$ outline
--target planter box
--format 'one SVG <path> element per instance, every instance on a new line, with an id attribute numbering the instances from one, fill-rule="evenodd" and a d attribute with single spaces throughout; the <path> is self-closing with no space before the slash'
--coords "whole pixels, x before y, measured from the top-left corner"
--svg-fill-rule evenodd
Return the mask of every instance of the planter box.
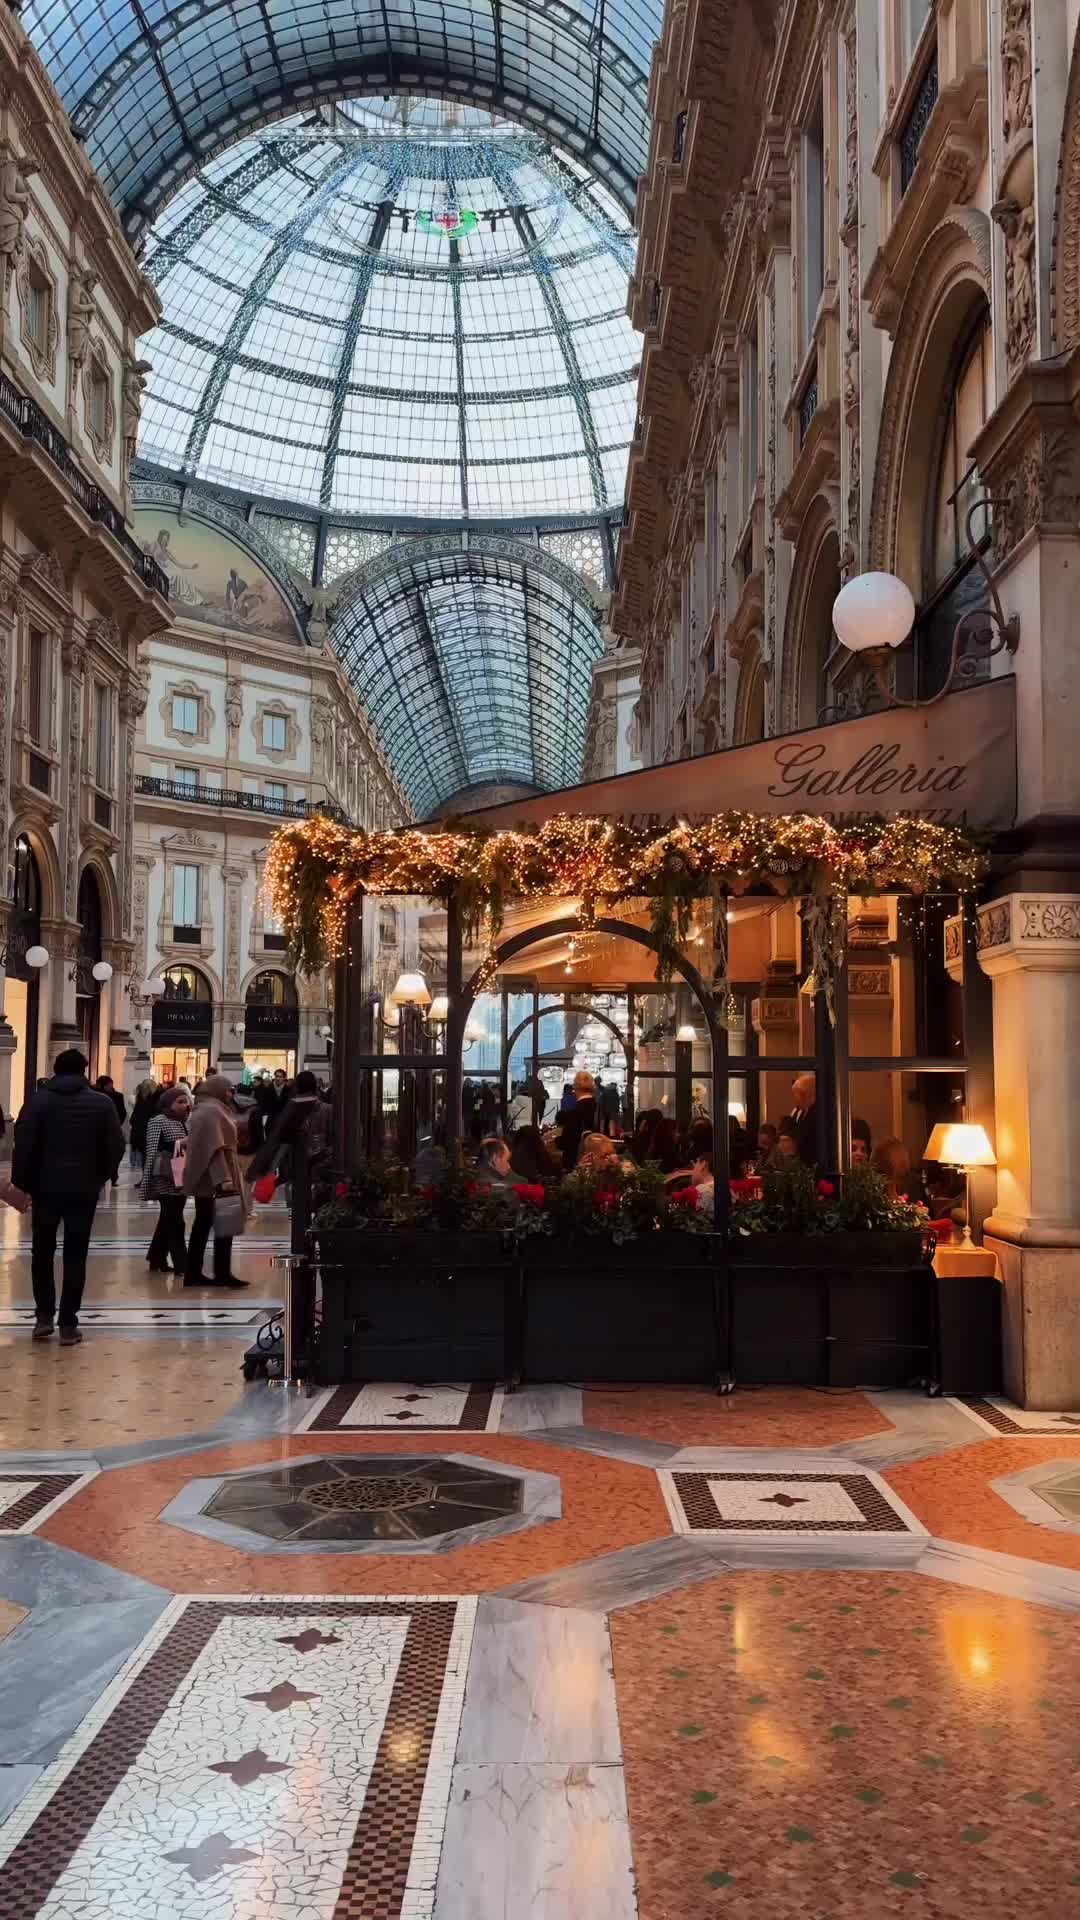
<path id="1" fill-rule="evenodd" d="M 905 1386 L 930 1375 L 932 1326 L 932 1273 L 923 1260 L 921 1233 L 910 1231 L 892 1234 L 857 1233 L 825 1236 L 761 1235 L 735 1239 L 730 1250 L 732 1375 L 747 1384 Z"/>
<path id="2" fill-rule="evenodd" d="M 535 1237 L 523 1246 L 522 1376 L 535 1381 L 715 1383 L 721 1371 L 723 1243 L 718 1237 L 673 1233 L 639 1238 L 617 1247 L 604 1236 Z"/>
<path id="3" fill-rule="evenodd" d="M 322 1281 L 322 1324 L 319 1342 L 318 1377 L 323 1384 L 370 1380 L 498 1382 L 509 1377 L 507 1333 L 516 1318 L 517 1276 L 516 1254 L 500 1234 L 480 1234 L 348 1229 L 315 1232 Z"/>

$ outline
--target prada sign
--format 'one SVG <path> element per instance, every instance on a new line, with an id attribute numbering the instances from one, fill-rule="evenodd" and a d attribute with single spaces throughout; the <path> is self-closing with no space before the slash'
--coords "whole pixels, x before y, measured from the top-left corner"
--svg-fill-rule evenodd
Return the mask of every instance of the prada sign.
<path id="1" fill-rule="evenodd" d="M 645 818 L 705 815 L 735 808 L 764 814 L 817 813 L 837 820 L 862 814 L 912 815 L 942 823 L 1003 831 L 1015 822 L 1016 796 L 1015 682 L 1008 676 L 955 693 L 929 708 L 897 709 L 597 781 L 549 795 L 482 810 L 471 816 L 489 826 L 539 822 L 559 812 Z"/>

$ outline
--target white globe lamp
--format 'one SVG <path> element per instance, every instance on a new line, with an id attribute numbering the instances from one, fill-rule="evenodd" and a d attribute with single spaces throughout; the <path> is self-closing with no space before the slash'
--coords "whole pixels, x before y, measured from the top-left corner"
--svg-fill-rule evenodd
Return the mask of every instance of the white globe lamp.
<path id="1" fill-rule="evenodd" d="M 166 982 L 163 976 L 157 975 L 147 980 L 145 987 L 145 993 L 150 997 L 158 997 L 164 994 L 166 990 Z"/>
<path id="2" fill-rule="evenodd" d="M 92 977 L 99 985 L 103 985 L 111 979 L 113 972 L 111 964 L 105 961 L 98 961 L 92 968 Z"/>
<path id="3" fill-rule="evenodd" d="M 886 654 L 902 645 L 911 633 L 915 619 L 915 602 L 906 584 L 892 574 L 871 571 L 854 576 L 841 590 L 833 605 L 833 627 L 842 644 L 853 652 Z"/>
<path id="4" fill-rule="evenodd" d="M 35 970 L 40 970 L 49 964 L 49 952 L 43 945 L 32 945 L 27 950 L 25 956 L 26 965 Z"/>

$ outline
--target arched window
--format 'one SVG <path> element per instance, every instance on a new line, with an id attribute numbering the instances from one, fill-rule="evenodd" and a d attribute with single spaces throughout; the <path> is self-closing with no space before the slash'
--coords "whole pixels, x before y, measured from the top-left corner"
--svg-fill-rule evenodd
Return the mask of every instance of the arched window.
<path id="1" fill-rule="evenodd" d="M 268 970 L 258 974 L 247 989 L 246 1002 L 247 1006 L 286 1008 L 295 1008 L 299 1004 L 294 981 L 279 972 Z"/>
<path id="2" fill-rule="evenodd" d="M 992 351 L 989 315 L 984 305 L 959 344 L 942 404 L 940 428 L 925 531 L 922 602 L 917 623 L 916 666 L 919 697 L 926 698 L 940 689 L 948 669 L 956 624 L 961 615 L 987 606 L 989 596 L 968 535 L 967 519 L 970 508 L 984 489 L 969 452 L 992 407 Z M 978 515 L 972 529 L 977 547 L 989 544 L 989 516 Z M 980 628 L 969 629 L 965 651 L 977 651 L 980 644 Z"/>
<path id="3" fill-rule="evenodd" d="M 212 997 L 208 980 L 200 971 L 190 966 L 173 966 L 163 974 L 165 1000 L 177 1002 L 209 1002 Z"/>

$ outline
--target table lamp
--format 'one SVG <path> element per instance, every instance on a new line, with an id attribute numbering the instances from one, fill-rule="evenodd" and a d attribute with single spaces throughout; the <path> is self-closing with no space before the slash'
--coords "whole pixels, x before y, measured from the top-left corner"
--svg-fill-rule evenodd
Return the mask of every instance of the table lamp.
<path id="1" fill-rule="evenodd" d="M 961 1244 L 965 1247 L 973 1246 L 970 1224 L 971 1215 L 970 1172 L 972 1168 L 996 1166 L 996 1157 L 984 1128 L 980 1125 L 944 1121 L 935 1126 L 925 1148 L 924 1159 L 962 1170 L 965 1175 L 966 1220 Z"/>

